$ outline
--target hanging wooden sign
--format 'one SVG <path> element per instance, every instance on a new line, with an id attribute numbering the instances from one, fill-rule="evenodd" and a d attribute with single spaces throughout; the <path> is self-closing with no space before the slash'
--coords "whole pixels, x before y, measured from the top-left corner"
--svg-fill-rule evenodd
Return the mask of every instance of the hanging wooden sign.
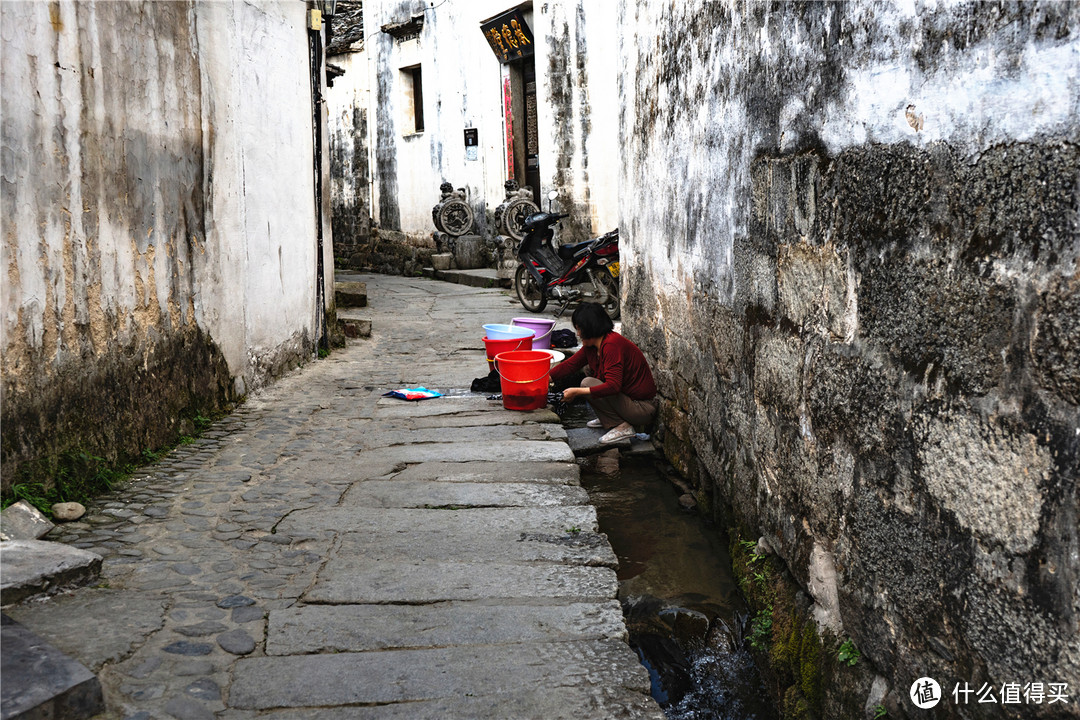
<path id="1" fill-rule="evenodd" d="M 514 9 L 481 23 L 481 29 L 491 48 L 500 62 L 505 63 L 534 55 L 533 36 L 520 9 Z"/>

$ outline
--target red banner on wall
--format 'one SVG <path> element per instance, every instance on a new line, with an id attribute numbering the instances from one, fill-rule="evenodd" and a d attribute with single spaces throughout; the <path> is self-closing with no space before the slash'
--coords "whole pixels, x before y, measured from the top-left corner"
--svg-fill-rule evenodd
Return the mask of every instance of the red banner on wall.
<path id="1" fill-rule="evenodd" d="M 507 178 L 511 179 L 515 177 L 514 172 L 513 118 L 512 115 L 512 104 L 511 81 L 509 76 L 503 78 L 503 93 L 507 162 Z"/>

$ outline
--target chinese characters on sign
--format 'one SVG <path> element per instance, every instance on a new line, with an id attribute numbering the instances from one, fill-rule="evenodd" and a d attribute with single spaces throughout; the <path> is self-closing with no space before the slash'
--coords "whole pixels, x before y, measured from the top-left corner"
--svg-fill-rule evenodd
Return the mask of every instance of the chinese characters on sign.
<path id="1" fill-rule="evenodd" d="M 500 62 L 505 63 L 534 55 L 532 33 L 525 21 L 521 9 L 514 9 L 481 24 L 481 29 L 491 48 Z"/>
<path id="2" fill-rule="evenodd" d="M 527 153 L 529 156 L 537 156 L 539 152 L 538 147 L 538 125 L 535 80 L 526 84 L 525 98 L 526 102 Z"/>

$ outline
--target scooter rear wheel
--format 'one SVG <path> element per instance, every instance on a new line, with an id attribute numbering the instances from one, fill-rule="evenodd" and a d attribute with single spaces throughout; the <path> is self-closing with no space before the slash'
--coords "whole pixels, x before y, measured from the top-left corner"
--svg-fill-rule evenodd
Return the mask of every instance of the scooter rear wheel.
<path id="1" fill-rule="evenodd" d="M 618 278 L 612 276 L 606 268 L 600 268 L 596 274 L 596 279 L 605 294 L 603 298 L 599 300 L 608 316 L 614 321 L 619 319 L 620 315 L 620 291 Z"/>
<path id="2" fill-rule="evenodd" d="M 548 299 L 545 289 L 538 284 L 533 276 L 527 269 L 524 264 L 518 266 L 515 276 L 514 286 L 518 299 L 526 310 L 536 313 L 543 311 L 547 304 Z"/>

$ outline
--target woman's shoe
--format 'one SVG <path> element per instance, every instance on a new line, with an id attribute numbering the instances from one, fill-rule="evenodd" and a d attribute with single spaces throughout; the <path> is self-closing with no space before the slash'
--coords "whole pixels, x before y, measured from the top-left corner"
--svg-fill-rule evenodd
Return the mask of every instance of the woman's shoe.
<path id="1" fill-rule="evenodd" d="M 598 443 L 605 444 L 609 444 L 617 442 L 621 440 L 633 437 L 637 433 L 633 427 L 628 427 L 626 428 L 614 428 L 600 438 Z"/>
<path id="2" fill-rule="evenodd" d="M 597 418 L 590 420 L 586 423 L 586 427 L 591 428 L 602 428 L 602 422 Z"/>

